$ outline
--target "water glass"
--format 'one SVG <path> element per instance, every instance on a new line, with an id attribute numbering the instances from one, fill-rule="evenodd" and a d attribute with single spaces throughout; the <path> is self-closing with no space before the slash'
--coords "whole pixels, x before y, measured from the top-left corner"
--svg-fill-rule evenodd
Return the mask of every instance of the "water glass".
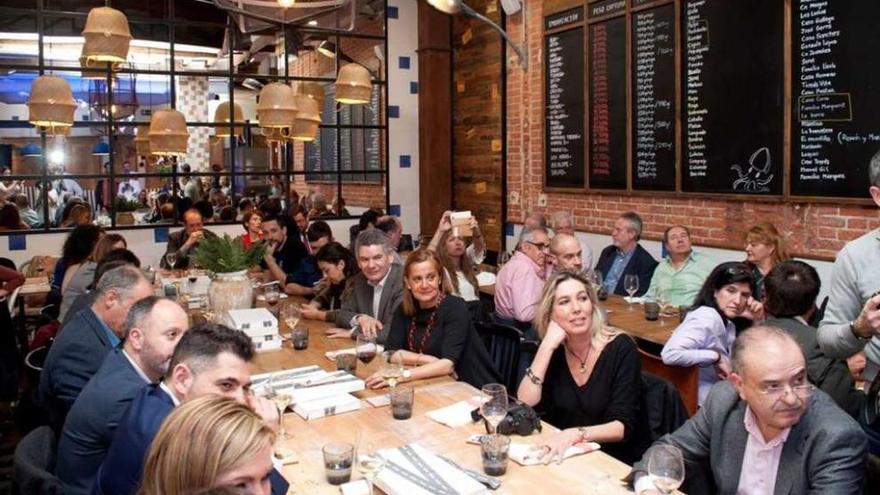
<path id="1" fill-rule="evenodd" d="M 647 464 L 648 472 L 655 486 L 661 493 L 668 494 L 673 492 L 679 488 L 685 477 L 685 467 L 681 451 L 677 447 L 667 444 L 659 444 L 650 448 L 647 454 Z"/>
<path id="2" fill-rule="evenodd" d="M 645 316 L 646 320 L 651 321 L 657 321 L 659 318 L 661 309 L 659 304 L 656 301 L 650 300 L 645 302 L 644 306 Z"/>
<path id="3" fill-rule="evenodd" d="M 296 350 L 304 350 L 308 348 L 309 342 L 309 331 L 307 327 L 298 327 L 293 330 L 292 334 L 293 348 Z"/>
<path id="4" fill-rule="evenodd" d="M 354 460 L 354 446 L 348 443 L 332 442 L 325 445 L 322 449 L 326 475 L 328 482 L 332 485 L 341 485 L 350 481 L 351 477 Z"/>
<path id="5" fill-rule="evenodd" d="M 357 366 L 357 358 L 356 354 L 348 353 L 341 353 L 336 355 L 336 369 L 340 371 L 345 371 L 353 375 L 355 374 Z"/>
<path id="6" fill-rule="evenodd" d="M 411 419 L 414 401 L 414 391 L 412 387 L 404 386 L 397 386 L 390 390 L 390 399 L 393 417 L 397 420 L 406 420 Z"/>
<path id="7" fill-rule="evenodd" d="M 500 476 L 505 474 L 507 469 L 510 438 L 506 436 L 497 434 L 492 434 L 484 437 L 481 443 L 481 452 L 484 472 L 488 475 L 493 476 Z"/>

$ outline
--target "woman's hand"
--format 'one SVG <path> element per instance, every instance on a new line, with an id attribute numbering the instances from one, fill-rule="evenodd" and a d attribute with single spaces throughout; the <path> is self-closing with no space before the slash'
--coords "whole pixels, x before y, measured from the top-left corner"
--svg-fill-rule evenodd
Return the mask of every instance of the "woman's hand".
<path id="1" fill-rule="evenodd" d="M 319 320 L 323 319 L 324 312 L 312 306 L 304 303 L 301 307 L 301 314 L 303 318 L 315 320 Z"/>
<path id="2" fill-rule="evenodd" d="M 441 217 L 440 221 L 437 227 L 437 231 L 442 234 L 447 231 L 451 230 L 452 226 L 450 218 L 452 211 L 445 211 Z"/>
<path id="3" fill-rule="evenodd" d="M 372 389 L 376 389 L 383 388 L 389 386 L 385 379 L 381 376 L 379 372 L 376 372 L 365 380 L 365 384 L 368 388 Z"/>
<path id="4" fill-rule="evenodd" d="M 756 324 L 762 322 L 765 318 L 763 303 L 751 297 L 748 298 L 745 308 L 742 313 L 741 316 L 750 320 Z"/>
<path id="5" fill-rule="evenodd" d="M 717 375 L 720 380 L 726 380 L 728 376 L 732 370 L 732 366 L 729 358 L 719 353 L 719 358 L 714 365 L 715 370 Z"/>
<path id="6" fill-rule="evenodd" d="M 564 329 L 559 324 L 552 320 L 551 319 L 546 333 L 542 341 L 542 345 L 547 344 L 554 350 L 558 348 L 566 339 L 567 335 Z"/>
<path id="7" fill-rule="evenodd" d="M 576 429 L 566 429 L 554 435 L 545 441 L 533 447 L 533 450 L 540 450 L 540 462 L 547 464 L 556 460 L 559 464 L 563 460 L 565 451 L 581 439 L 581 433 Z"/>

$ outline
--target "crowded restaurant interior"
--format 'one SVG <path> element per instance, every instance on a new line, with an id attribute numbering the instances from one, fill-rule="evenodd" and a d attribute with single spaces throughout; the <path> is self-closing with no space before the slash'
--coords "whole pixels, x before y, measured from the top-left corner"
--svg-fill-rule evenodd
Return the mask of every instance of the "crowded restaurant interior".
<path id="1" fill-rule="evenodd" d="M 386 494 L 390 495 L 511 493 L 610 494 L 880 494 L 880 74 L 878 60 L 880 4 L 850 0 L 61 0 L 3 0 L 0 14 L 0 495 Z"/>

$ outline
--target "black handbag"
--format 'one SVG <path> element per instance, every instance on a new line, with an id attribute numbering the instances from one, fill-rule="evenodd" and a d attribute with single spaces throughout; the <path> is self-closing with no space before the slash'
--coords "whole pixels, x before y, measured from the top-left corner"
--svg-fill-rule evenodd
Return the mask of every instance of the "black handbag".
<path id="1" fill-rule="evenodd" d="M 522 436 L 527 436 L 536 431 L 541 433 L 542 429 L 541 421 L 535 410 L 530 406 L 510 397 L 507 414 L 498 426 L 497 431 L 500 434 L 509 436 L 515 433 Z M 471 416 L 474 422 L 483 419 L 487 434 L 491 432 L 490 426 L 487 421 L 483 418 L 479 408 L 471 411 Z"/>

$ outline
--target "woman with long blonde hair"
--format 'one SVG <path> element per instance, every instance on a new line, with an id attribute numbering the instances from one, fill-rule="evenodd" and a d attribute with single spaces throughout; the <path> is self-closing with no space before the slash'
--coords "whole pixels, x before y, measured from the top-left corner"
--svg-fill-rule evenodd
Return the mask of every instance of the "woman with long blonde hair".
<path id="1" fill-rule="evenodd" d="M 603 450 L 629 464 L 639 456 L 636 431 L 643 421 L 640 405 L 641 377 L 640 362 L 635 344 L 629 337 L 607 326 L 600 311 L 596 294 L 582 273 L 563 271 L 552 276 L 545 284 L 539 301 L 535 322 L 542 342 L 518 389 L 517 397 L 525 403 L 536 407 L 545 413 L 544 420 L 563 430 L 538 446 L 543 461 L 561 460 L 568 447 L 579 443 L 598 442 L 603 444 Z"/>
<path id="2" fill-rule="evenodd" d="M 146 460 L 139 495 L 187 495 L 214 487 L 232 487 L 250 495 L 267 495 L 271 493 L 269 476 L 273 468 L 271 458 L 275 434 L 259 415 L 246 406 L 231 399 L 210 394 L 187 401 L 175 408 L 165 420 L 150 447 Z"/>

